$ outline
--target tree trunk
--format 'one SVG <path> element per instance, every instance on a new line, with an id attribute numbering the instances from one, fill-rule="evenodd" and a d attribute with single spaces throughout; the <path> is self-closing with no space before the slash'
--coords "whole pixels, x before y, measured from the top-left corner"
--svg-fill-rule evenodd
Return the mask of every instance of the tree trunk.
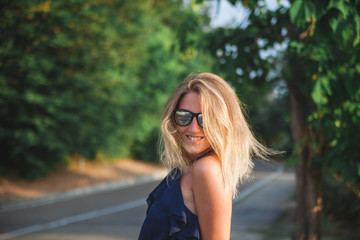
<path id="1" fill-rule="evenodd" d="M 317 240 L 321 238 L 321 217 L 322 209 L 321 186 L 321 167 L 311 161 L 311 151 L 308 131 L 311 131 L 307 128 L 305 119 L 307 115 L 307 103 L 306 99 L 301 92 L 296 82 L 288 84 L 289 91 L 290 105 L 291 129 L 292 135 L 294 142 L 298 148 L 299 161 L 296 170 L 296 190 L 297 204 L 294 240 Z"/>

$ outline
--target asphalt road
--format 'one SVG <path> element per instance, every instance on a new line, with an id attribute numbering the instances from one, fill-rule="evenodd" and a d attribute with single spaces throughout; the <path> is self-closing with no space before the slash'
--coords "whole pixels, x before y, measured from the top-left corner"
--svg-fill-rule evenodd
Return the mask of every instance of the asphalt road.
<path id="1" fill-rule="evenodd" d="M 160 181 L 157 181 L 148 183 L 126 187 L 121 189 L 54 203 L 46 205 L 4 212 L 0 212 L 0 240 L 6 239 L 23 240 L 93 240 L 110 240 L 114 239 L 121 240 L 133 240 L 137 239 L 140 228 L 145 216 L 146 206 L 145 200 L 148 194 Z M 257 222 L 256 218 L 263 218 L 263 214 L 268 212 L 260 211 L 254 204 L 262 204 L 254 200 L 263 198 L 255 195 L 264 192 L 264 186 L 275 180 L 279 181 L 279 176 L 284 175 L 279 171 L 279 166 L 268 163 L 257 163 L 255 170 L 255 179 L 241 186 L 239 198 L 234 201 L 232 239 L 239 235 L 246 225 L 247 219 Z M 287 184 L 287 188 L 291 190 L 292 185 Z M 275 214 L 268 219 L 272 220 L 277 215 Z M 253 201 L 251 197 L 256 197 Z M 258 214 L 253 215 L 258 210 Z"/>

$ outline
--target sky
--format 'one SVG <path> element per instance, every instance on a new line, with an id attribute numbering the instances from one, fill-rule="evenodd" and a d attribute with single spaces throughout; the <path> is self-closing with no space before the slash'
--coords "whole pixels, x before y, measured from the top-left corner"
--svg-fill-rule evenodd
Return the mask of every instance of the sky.
<path id="1" fill-rule="evenodd" d="M 237 3 L 236 6 L 231 5 L 227 0 L 220 0 L 220 5 L 218 5 L 218 1 L 212 0 L 204 3 L 209 4 L 210 8 L 210 15 L 212 19 L 211 22 L 211 27 L 233 27 L 246 26 L 247 22 L 248 14 L 249 14 L 247 9 L 243 7 L 240 3 Z M 282 43 L 275 43 L 273 47 L 262 51 L 260 53 L 261 58 L 265 59 L 269 56 L 276 56 L 277 52 L 286 49 L 287 45 L 286 40 Z M 263 3 L 271 11 L 275 11 L 280 5 L 290 7 L 288 0 L 264 0 Z M 262 39 L 257 39 L 260 41 Z"/>
<path id="2" fill-rule="evenodd" d="M 232 6 L 227 0 L 220 0 L 220 5 L 218 5 L 217 1 L 208 1 L 207 4 L 209 4 L 211 9 L 211 15 L 212 19 L 211 24 L 212 27 L 226 27 L 224 26 L 231 27 L 240 26 L 241 24 L 245 24 L 248 14 L 247 10 L 239 3 L 236 4 L 236 6 Z M 266 4 L 268 8 L 272 11 L 276 10 L 280 4 L 286 6 L 290 5 L 287 0 L 280 0 L 279 4 L 277 0 L 264 0 L 264 4 Z"/>

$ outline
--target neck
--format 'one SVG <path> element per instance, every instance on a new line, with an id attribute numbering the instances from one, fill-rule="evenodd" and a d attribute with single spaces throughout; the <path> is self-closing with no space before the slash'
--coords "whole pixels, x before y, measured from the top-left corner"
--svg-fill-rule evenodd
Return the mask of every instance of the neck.
<path id="1" fill-rule="evenodd" d="M 195 161 L 201 158 L 206 156 L 214 151 L 210 146 L 209 148 L 199 153 L 193 154 L 189 153 L 183 149 L 183 153 L 184 159 L 186 159 L 190 165 Z"/>
<path id="2" fill-rule="evenodd" d="M 199 154 L 201 155 L 197 157 L 192 161 L 195 161 L 199 159 L 208 155 L 214 151 L 213 149 L 208 149 L 201 154 Z"/>

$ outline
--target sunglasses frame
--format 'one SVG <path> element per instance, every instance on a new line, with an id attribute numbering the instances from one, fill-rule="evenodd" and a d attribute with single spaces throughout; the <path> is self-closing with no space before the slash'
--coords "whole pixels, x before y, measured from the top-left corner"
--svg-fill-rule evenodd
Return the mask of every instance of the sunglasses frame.
<path id="1" fill-rule="evenodd" d="M 186 126 L 190 125 L 193 120 L 194 116 L 195 117 L 198 125 L 202 128 L 203 128 L 203 124 L 200 124 L 199 119 L 199 115 L 202 115 L 202 113 L 194 113 L 190 111 L 182 109 L 175 109 L 173 113 L 173 116 L 175 124 L 179 126 Z M 191 114 L 191 119 L 187 124 L 183 125 L 182 125 L 178 123 L 177 124 L 176 117 L 176 112 L 186 112 Z"/>

